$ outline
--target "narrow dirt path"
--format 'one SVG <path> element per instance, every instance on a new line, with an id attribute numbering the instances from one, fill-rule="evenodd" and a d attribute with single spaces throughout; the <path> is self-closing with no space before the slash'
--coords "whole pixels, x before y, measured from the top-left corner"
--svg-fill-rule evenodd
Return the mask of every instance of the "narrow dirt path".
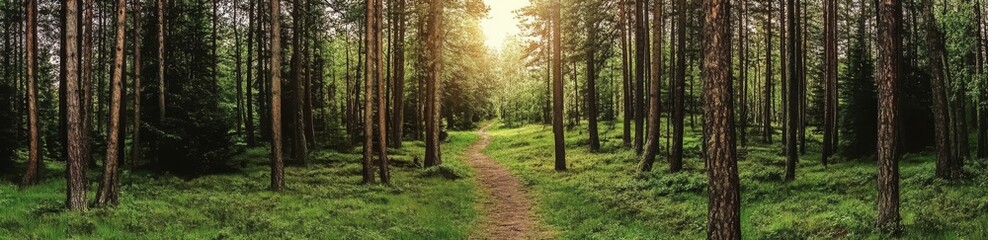
<path id="1" fill-rule="evenodd" d="M 477 131 L 481 139 L 467 149 L 467 163 L 475 170 L 479 184 L 488 197 L 483 203 L 483 211 L 479 231 L 471 238 L 480 239 L 524 239 L 541 238 L 535 235 L 536 225 L 531 204 L 517 178 L 511 174 L 507 168 L 498 164 L 495 160 L 484 154 L 483 150 L 491 143 L 491 137 L 485 131 L 492 125 L 488 125 Z"/>

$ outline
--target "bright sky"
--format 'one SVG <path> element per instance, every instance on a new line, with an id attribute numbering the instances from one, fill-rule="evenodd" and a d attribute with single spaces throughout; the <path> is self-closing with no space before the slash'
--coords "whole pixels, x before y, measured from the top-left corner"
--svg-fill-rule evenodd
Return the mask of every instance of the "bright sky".
<path id="1" fill-rule="evenodd" d="M 481 25 L 486 37 L 485 44 L 490 48 L 497 49 L 501 49 L 509 36 L 522 33 L 518 26 L 518 21 L 515 17 L 514 11 L 529 5 L 529 0 L 483 0 L 491 8 L 487 18 L 482 20 Z"/>

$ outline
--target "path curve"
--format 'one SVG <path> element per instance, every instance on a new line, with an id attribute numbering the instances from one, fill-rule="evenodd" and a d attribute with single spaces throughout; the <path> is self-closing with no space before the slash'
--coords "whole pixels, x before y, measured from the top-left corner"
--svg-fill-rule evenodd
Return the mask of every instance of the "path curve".
<path id="1" fill-rule="evenodd" d="M 490 144 L 492 137 L 485 132 L 493 124 L 489 124 L 477 131 L 480 139 L 467 149 L 467 164 L 476 171 L 476 180 L 481 188 L 488 196 L 483 203 L 483 212 L 480 222 L 480 230 L 471 238 L 478 239 L 515 239 L 538 238 L 534 233 L 537 229 L 531 203 L 524 191 L 524 188 L 515 176 L 505 167 L 499 164 L 493 159 L 482 152 Z"/>

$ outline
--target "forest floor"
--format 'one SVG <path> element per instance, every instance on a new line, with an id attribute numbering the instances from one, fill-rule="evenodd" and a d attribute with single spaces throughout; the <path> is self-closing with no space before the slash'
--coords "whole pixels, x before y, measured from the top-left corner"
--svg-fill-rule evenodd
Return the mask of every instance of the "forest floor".
<path id="1" fill-rule="evenodd" d="M 285 171 L 287 188 L 283 193 L 269 192 L 268 148 L 251 148 L 232 159 L 243 165 L 240 172 L 202 176 L 191 179 L 124 170 L 121 177 L 120 206 L 110 210 L 91 209 L 84 212 L 71 212 L 64 210 L 65 186 L 63 162 L 48 161 L 44 181 L 36 187 L 19 190 L 16 185 L 18 174 L 0 175 L 0 239 L 412 239 L 466 239 L 475 234 L 480 212 L 479 203 L 484 196 L 474 181 L 474 172 L 464 161 L 466 149 L 479 139 L 474 131 L 450 133 L 448 141 L 443 144 L 444 166 L 431 168 L 420 168 L 417 159 L 424 157 L 424 144 L 420 142 L 405 142 L 403 149 L 389 149 L 392 164 L 393 186 L 361 184 L 360 147 L 343 151 L 324 150 L 313 153 L 307 166 L 288 166 Z M 89 200 L 93 199 L 100 171 L 89 170 Z"/>
<path id="2" fill-rule="evenodd" d="M 702 239 L 706 237 L 707 181 L 703 160 L 699 156 L 701 149 L 699 122 L 693 129 L 687 120 L 684 148 L 687 157 L 683 172 L 671 173 L 667 172 L 666 141 L 652 173 L 638 173 L 636 167 L 639 159 L 631 149 L 624 147 L 621 138 L 622 126 L 620 122 L 600 122 L 601 150 L 597 153 L 589 152 L 586 122 L 566 132 L 568 171 L 558 172 L 553 170 L 552 126 L 540 125 L 507 126 L 503 123 L 493 127 L 487 132 L 494 138 L 485 153 L 507 167 L 529 191 L 533 201 L 535 213 L 549 230 L 561 239 Z M 785 161 L 778 132 L 774 144 L 762 144 L 760 134 L 751 132 L 747 151 L 739 145 L 739 171 L 741 186 L 742 232 L 745 239 L 885 239 L 874 231 L 876 192 L 876 166 L 873 159 L 848 159 L 838 155 L 828 167 L 820 164 L 819 146 L 820 138 L 814 132 L 808 139 L 807 153 L 801 156 L 795 182 L 783 183 Z M 966 165 L 969 179 L 957 182 L 947 182 L 934 178 L 935 163 L 933 153 L 927 152 L 903 155 L 900 165 L 901 209 L 904 239 L 988 239 L 988 160 L 969 160 Z"/>
<path id="3" fill-rule="evenodd" d="M 529 198 L 524 188 L 515 176 L 505 167 L 497 163 L 483 152 L 491 142 L 491 136 L 485 132 L 492 125 L 488 124 L 476 132 L 480 139 L 468 148 L 466 162 L 476 173 L 476 180 L 487 197 L 483 202 L 483 212 L 480 223 L 479 232 L 475 237 L 486 239 L 526 239 L 549 238 L 538 232 L 539 228 L 535 219 Z"/>

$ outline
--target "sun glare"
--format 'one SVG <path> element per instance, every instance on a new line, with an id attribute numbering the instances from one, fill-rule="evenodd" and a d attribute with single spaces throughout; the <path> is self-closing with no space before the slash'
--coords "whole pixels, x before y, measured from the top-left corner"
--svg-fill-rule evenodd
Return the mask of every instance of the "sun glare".
<path id="1" fill-rule="evenodd" d="M 530 4 L 528 0 L 483 0 L 491 8 L 487 18 L 482 20 L 481 24 L 486 38 L 485 41 L 486 46 L 493 49 L 501 49 L 504 45 L 509 36 L 516 35 L 521 33 L 514 11 L 524 7 Z"/>

